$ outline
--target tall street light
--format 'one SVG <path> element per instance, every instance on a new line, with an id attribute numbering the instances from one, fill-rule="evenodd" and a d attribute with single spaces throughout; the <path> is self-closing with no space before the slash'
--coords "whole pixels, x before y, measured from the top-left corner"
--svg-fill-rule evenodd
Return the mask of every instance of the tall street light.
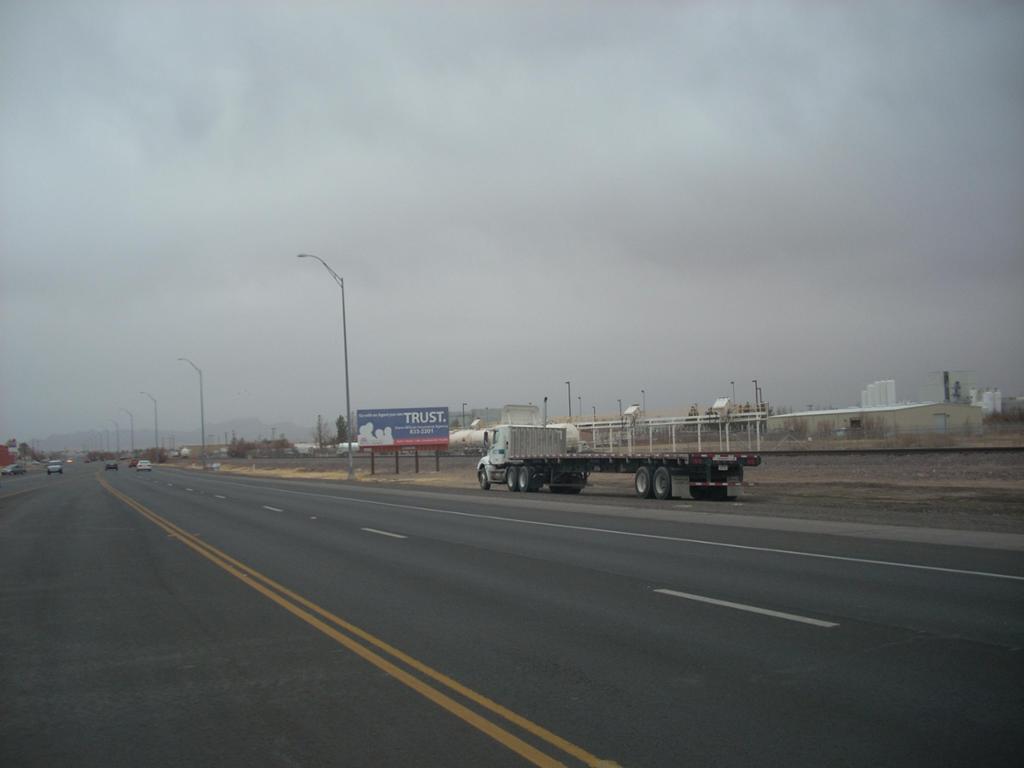
<path id="1" fill-rule="evenodd" d="M 311 254 L 298 254 L 297 258 L 312 258 L 320 262 L 339 286 L 341 290 L 343 330 L 343 345 L 346 398 L 346 423 L 348 423 L 351 416 L 350 399 L 349 373 L 347 351 L 347 332 L 344 283 L 343 278 L 336 273 L 322 258 Z M 354 470 L 351 443 L 347 452 L 348 458 L 348 480 L 354 480 Z M 351 426 L 349 432 L 351 437 Z"/>
<path id="2" fill-rule="evenodd" d="M 730 383 L 732 387 L 732 398 L 734 404 L 736 401 L 735 385 L 735 381 L 731 380 Z"/>
<path id="3" fill-rule="evenodd" d="M 461 425 L 462 429 L 466 429 L 467 427 L 466 423 L 465 410 L 467 403 L 463 401 L 462 406 L 462 418 Z"/>
<path id="4" fill-rule="evenodd" d="M 642 415 L 646 420 L 646 394 L 645 389 L 641 389 L 642 399 Z"/>
<path id="5" fill-rule="evenodd" d="M 581 395 L 577 395 L 578 401 L 578 416 L 581 421 L 582 421 L 582 399 Z"/>
<path id="6" fill-rule="evenodd" d="M 568 391 L 568 410 L 569 422 L 573 421 L 572 420 L 571 395 L 571 381 L 565 381 Z"/>
<path id="7" fill-rule="evenodd" d="M 153 402 L 154 420 L 154 442 L 155 460 L 159 463 L 159 451 L 158 412 L 157 401 L 149 392 L 140 391 L 140 394 L 147 396 Z"/>
<path id="8" fill-rule="evenodd" d="M 132 412 L 128 410 L 123 408 L 118 409 L 129 415 L 130 421 L 130 446 L 132 455 L 134 456 L 135 449 L 134 446 L 134 418 Z"/>
<path id="9" fill-rule="evenodd" d="M 115 432 L 116 452 L 118 457 L 120 457 L 120 453 L 119 434 L 120 430 L 118 422 L 112 418 L 109 419 L 115 426 Z"/>
<path id="10" fill-rule="evenodd" d="M 201 452 L 203 467 L 204 471 L 206 468 L 206 445 L 205 422 L 203 395 L 203 374 L 200 368 L 188 358 L 181 357 L 177 360 L 187 362 L 195 369 L 199 376 L 200 397 L 201 419 Z"/>

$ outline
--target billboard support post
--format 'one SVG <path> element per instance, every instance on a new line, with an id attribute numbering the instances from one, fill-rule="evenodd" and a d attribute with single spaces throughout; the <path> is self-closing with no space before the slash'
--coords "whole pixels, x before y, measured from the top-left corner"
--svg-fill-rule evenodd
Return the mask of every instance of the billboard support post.
<path id="1" fill-rule="evenodd" d="M 415 474 L 419 474 L 419 451 L 417 448 L 415 451 Z"/>
<path id="2" fill-rule="evenodd" d="M 400 466 L 399 462 L 400 458 L 400 453 L 398 449 L 394 450 L 395 462 L 395 473 L 396 475 L 400 474 Z"/>

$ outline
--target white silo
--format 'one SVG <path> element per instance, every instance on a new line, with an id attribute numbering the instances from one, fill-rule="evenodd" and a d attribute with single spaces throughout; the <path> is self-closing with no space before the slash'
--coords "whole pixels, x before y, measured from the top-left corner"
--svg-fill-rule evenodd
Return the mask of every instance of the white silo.
<path id="1" fill-rule="evenodd" d="M 874 382 L 867 386 L 868 393 L 868 407 L 877 407 L 879 404 L 878 382 Z"/>
<path id="2" fill-rule="evenodd" d="M 983 414 L 990 415 L 994 412 L 994 401 L 993 392 L 990 390 L 985 390 L 982 396 L 982 406 Z"/>
<path id="3" fill-rule="evenodd" d="M 862 409 L 868 407 L 868 392 L 866 388 L 861 390 L 860 399 L 860 404 Z"/>
<path id="4" fill-rule="evenodd" d="M 993 403 L 994 413 L 998 414 L 1002 413 L 1002 399 L 1001 390 L 995 389 L 993 392 Z"/>
<path id="5" fill-rule="evenodd" d="M 885 381 L 885 405 L 892 406 L 896 404 L 895 385 L 895 380 L 891 379 Z"/>

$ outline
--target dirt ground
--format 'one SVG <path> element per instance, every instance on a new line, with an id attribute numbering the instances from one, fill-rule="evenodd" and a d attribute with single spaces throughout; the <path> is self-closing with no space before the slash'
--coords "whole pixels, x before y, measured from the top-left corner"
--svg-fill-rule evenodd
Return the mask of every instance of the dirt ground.
<path id="1" fill-rule="evenodd" d="M 682 502 L 700 510 L 731 514 L 757 515 L 1024 533 L 1024 452 L 990 453 L 961 453 L 893 454 L 830 454 L 791 456 L 764 455 L 762 466 L 747 471 L 745 479 L 748 484 L 735 502 Z M 477 457 L 442 457 L 438 473 L 433 457 L 420 459 L 420 474 L 415 474 L 413 458 L 402 457 L 399 475 L 395 475 L 394 459 L 378 459 L 375 474 L 371 476 L 369 462 L 362 456 L 355 461 L 357 481 L 368 483 L 466 490 L 477 489 L 474 469 Z M 220 471 L 253 476 L 316 480 L 341 480 L 347 477 L 346 459 L 281 460 L 223 462 Z M 597 503 L 644 504 L 633 496 L 631 475 L 596 475 L 592 475 L 585 497 Z"/>

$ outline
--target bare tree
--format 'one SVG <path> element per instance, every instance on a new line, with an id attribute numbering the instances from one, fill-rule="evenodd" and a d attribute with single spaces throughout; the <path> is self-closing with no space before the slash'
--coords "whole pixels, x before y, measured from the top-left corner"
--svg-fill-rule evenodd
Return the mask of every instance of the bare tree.
<path id="1" fill-rule="evenodd" d="M 326 422 L 321 414 L 318 414 L 314 434 L 314 440 L 321 451 L 331 442 L 331 435 L 329 429 L 328 422 Z"/>

